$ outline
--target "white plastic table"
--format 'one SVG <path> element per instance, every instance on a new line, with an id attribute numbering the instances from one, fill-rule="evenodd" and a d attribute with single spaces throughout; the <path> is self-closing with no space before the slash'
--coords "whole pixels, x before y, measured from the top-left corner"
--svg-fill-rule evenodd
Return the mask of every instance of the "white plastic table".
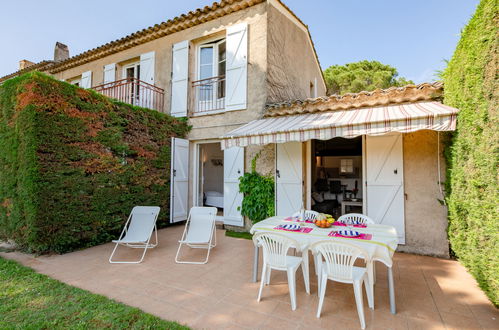
<path id="1" fill-rule="evenodd" d="M 329 228 L 320 228 L 310 223 L 301 223 L 303 227 L 309 227 L 313 229 L 308 233 L 294 232 L 275 229 L 276 226 L 283 224 L 290 224 L 294 222 L 284 221 L 285 217 L 281 217 L 275 216 L 254 224 L 250 230 L 251 234 L 262 232 L 277 232 L 290 237 L 296 240 L 301 244 L 305 244 L 309 245 L 317 241 L 326 240 L 331 240 L 341 242 L 347 242 L 365 250 L 368 254 L 367 267 L 369 279 L 373 284 L 374 278 L 373 262 L 376 260 L 382 261 L 387 265 L 392 265 L 392 258 L 398 243 L 397 233 L 394 227 L 380 224 L 370 224 L 365 228 L 354 228 L 358 232 L 372 235 L 371 240 L 365 240 L 353 238 L 332 237 L 328 236 L 331 231 L 345 229 L 343 226 L 333 226 Z M 257 282 L 258 278 L 258 269 L 259 247 L 255 246 L 254 262 L 253 267 L 253 282 Z M 395 315 L 395 300 L 393 287 L 393 283 L 389 283 L 391 312 Z M 308 251 L 303 252 L 308 254 Z"/>

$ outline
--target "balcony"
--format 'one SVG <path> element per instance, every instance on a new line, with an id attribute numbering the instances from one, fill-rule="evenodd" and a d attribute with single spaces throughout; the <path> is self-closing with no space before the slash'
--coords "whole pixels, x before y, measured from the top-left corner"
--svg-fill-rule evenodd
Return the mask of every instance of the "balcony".
<path id="1" fill-rule="evenodd" d="M 223 111 L 225 108 L 225 75 L 198 80 L 193 82 L 192 87 L 194 91 L 195 102 L 194 111 L 195 115 L 214 113 Z"/>
<path id="2" fill-rule="evenodd" d="M 108 97 L 116 99 L 122 102 L 159 111 L 163 111 L 164 99 L 164 90 L 158 87 L 135 78 L 127 78 L 116 81 L 107 83 L 93 87 L 94 90 Z"/>

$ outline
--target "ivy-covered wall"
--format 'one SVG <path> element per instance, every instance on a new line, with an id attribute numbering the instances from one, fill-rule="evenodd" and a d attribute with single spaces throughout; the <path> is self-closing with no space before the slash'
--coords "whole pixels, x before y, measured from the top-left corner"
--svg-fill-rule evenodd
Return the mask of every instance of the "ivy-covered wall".
<path id="1" fill-rule="evenodd" d="M 458 258 L 473 275 L 494 304 L 499 305 L 499 194 L 498 175 L 499 155 L 498 54 L 499 18 L 496 0 L 482 0 L 478 6 L 475 14 L 462 32 L 461 39 L 453 56 L 444 74 L 445 89 L 444 102 L 449 105 L 460 109 L 457 130 L 448 149 L 448 188 L 449 226 L 448 233 L 452 249 Z"/>
<path id="2" fill-rule="evenodd" d="M 35 71 L 7 81 L 0 88 L 0 239 L 12 240 L 26 251 L 38 253 L 56 252 L 61 253 L 106 242 L 116 238 L 134 205 L 157 205 L 161 207 L 158 225 L 166 224 L 169 216 L 169 192 L 170 140 L 172 136 L 184 137 L 189 129 L 186 122 L 158 112 L 117 102 L 92 91 L 78 88 Z"/>

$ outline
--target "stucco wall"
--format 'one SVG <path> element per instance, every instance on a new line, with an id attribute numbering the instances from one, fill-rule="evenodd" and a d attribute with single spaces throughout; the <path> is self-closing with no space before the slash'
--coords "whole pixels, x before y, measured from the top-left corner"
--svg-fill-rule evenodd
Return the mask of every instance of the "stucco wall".
<path id="1" fill-rule="evenodd" d="M 311 46 L 308 35 L 304 27 L 296 24 L 291 16 L 284 11 L 280 11 L 275 5 L 268 4 L 268 46 L 267 50 L 268 62 L 267 82 L 268 88 L 268 102 L 277 102 L 296 99 L 303 99 L 311 97 L 310 92 L 310 83 L 314 83 L 317 91 L 317 96 L 323 96 L 327 94 L 322 79 L 320 68 L 315 59 L 315 55 Z"/>
<path id="2" fill-rule="evenodd" d="M 447 237 L 447 208 L 439 202 L 444 199 L 438 186 L 437 153 L 437 132 L 424 130 L 403 135 L 404 169 L 404 191 L 406 196 L 405 207 L 405 222 L 406 244 L 399 246 L 398 250 L 408 252 L 435 256 L 449 258 L 449 247 Z M 443 148 L 442 142 L 440 146 L 441 180 L 445 180 L 445 162 L 442 154 Z"/>
<path id="3" fill-rule="evenodd" d="M 155 51 L 155 85 L 165 90 L 165 96 L 163 112 L 170 113 L 170 83 L 172 59 L 172 45 L 183 40 L 194 40 L 217 33 L 222 33 L 226 30 L 227 26 L 244 22 L 248 23 L 249 37 L 248 60 L 248 89 L 251 93 L 248 98 L 248 103 L 257 103 L 260 98 L 265 99 L 262 95 L 264 88 L 264 73 L 266 69 L 266 54 L 265 50 L 266 44 L 266 4 L 262 3 L 196 26 L 151 41 L 70 69 L 54 74 L 57 79 L 64 80 L 76 77 L 87 71 L 92 71 L 92 86 L 103 84 L 103 69 L 106 64 L 117 63 L 116 79 L 120 79 L 122 74 L 121 65 L 133 59 L 137 59 L 144 53 Z M 228 122 L 239 119 L 237 115 L 232 114 L 227 117 Z M 200 138 L 206 138 L 219 134 L 213 131 Z M 190 74 L 195 70 L 191 62 L 189 69 Z M 194 125 L 200 126 L 195 120 Z M 259 101 L 261 106 L 265 101 Z M 211 120 L 198 120 L 202 122 Z M 199 138 L 195 134 L 193 138 Z"/>
<path id="4" fill-rule="evenodd" d="M 247 77 L 247 108 L 243 110 L 229 111 L 220 114 L 206 115 L 195 117 L 190 116 L 189 121 L 193 128 L 189 135 L 189 140 L 215 139 L 238 127 L 262 116 L 267 97 L 265 79 L 266 79 L 267 63 L 266 49 L 267 37 L 267 16 L 265 3 L 260 4 L 224 17 L 221 19 L 235 24 L 242 22 L 248 22 L 248 54 Z M 194 54 L 196 47 L 191 47 L 190 67 L 194 66 L 195 58 Z M 190 74 L 191 81 L 196 80 L 195 72 L 191 69 Z M 212 29 L 211 33 L 198 34 L 203 36 L 217 32 Z M 191 97 L 190 103 L 192 108 L 194 103 Z"/>

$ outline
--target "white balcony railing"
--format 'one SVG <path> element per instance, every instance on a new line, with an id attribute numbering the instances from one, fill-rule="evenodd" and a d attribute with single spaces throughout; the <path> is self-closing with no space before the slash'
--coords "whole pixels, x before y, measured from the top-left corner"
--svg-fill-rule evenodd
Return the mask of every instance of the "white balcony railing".
<path id="1" fill-rule="evenodd" d="M 195 81 L 192 84 L 192 86 L 194 91 L 195 101 L 194 113 L 207 113 L 222 110 L 225 108 L 225 76 L 218 76 Z"/>

